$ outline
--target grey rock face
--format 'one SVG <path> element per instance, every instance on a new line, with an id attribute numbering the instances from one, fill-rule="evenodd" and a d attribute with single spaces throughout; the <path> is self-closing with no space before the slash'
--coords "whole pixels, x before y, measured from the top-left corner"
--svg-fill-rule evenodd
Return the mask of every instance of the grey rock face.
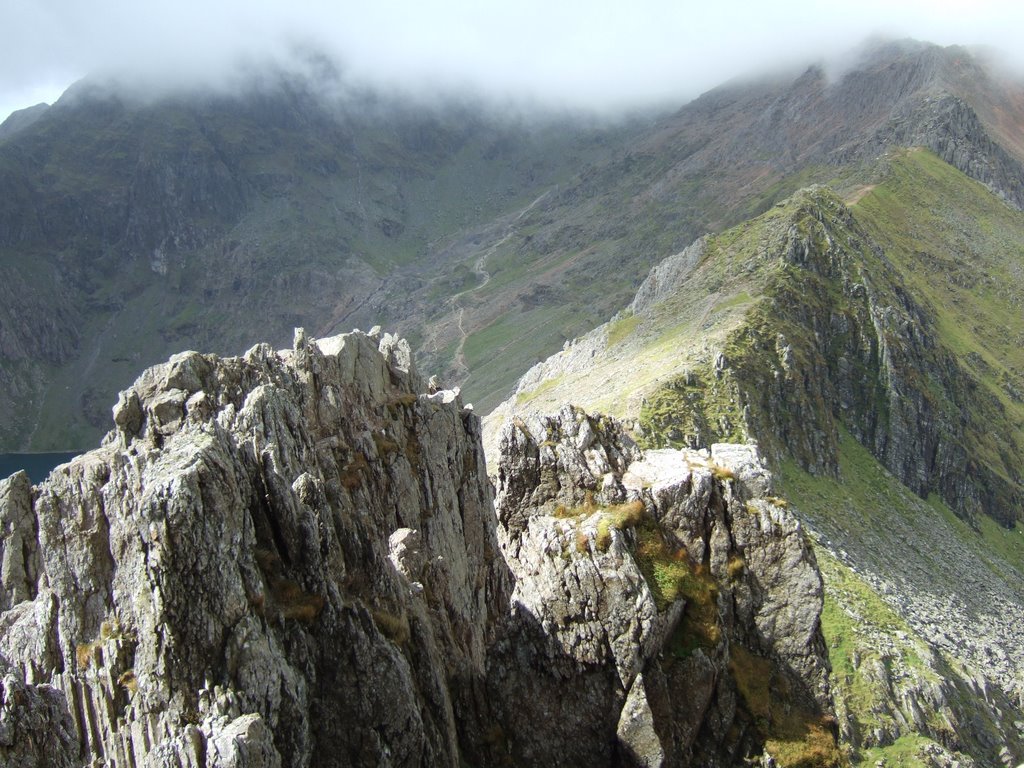
<path id="1" fill-rule="evenodd" d="M 101 448 L 77 459 L 32 491 L 23 474 L 0 483 L 0 666 L 16 679 L 31 680 L 41 705 L 21 711 L 20 718 L 54 718 L 61 702 L 75 764 L 264 767 L 318 765 L 457 765 L 458 711 L 472 702 L 474 679 L 482 680 L 493 608 L 508 601 L 509 577 L 499 553 L 476 419 L 451 392 L 424 395 L 404 342 L 355 334 L 316 341 L 301 339 L 296 349 L 278 352 L 261 345 L 232 360 L 188 352 L 145 372 L 114 408 L 115 427 Z M 394 558 L 388 542 L 403 531 L 415 531 Z"/>
<path id="2" fill-rule="evenodd" d="M 730 765 L 759 749 L 781 723 L 779 712 L 759 711 L 740 659 L 755 659 L 774 695 L 813 718 L 830 708 L 827 659 L 819 628 L 822 593 L 820 576 L 797 521 L 766 499 L 771 480 L 753 447 L 715 447 L 730 468 L 716 465 L 705 452 L 657 451 L 644 456 L 616 421 L 567 407 L 555 416 L 514 422 L 502 431 L 496 502 L 501 546 L 515 578 L 511 620 L 490 664 L 489 689 L 498 722 L 513 724 L 502 733 L 502 746 L 518 764 L 605 765 L 614 759 L 629 765 Z M 564 746 L 552 759 L 550 744 Z"/>
<path id="3" fill-rule="evenodd" d="M 77 758 L 77 743 L 66 699 L 56 690 L 46 685 L 37 686 L 24 683 L 14 675 L 7 674 L 0 683 L 0 763 L 9 768 L 70 768 L 79 764 Z"/>
<path id="4" fill-rule="evenodd" d="M 664 765 L 665 755 L 660 739 L 654 725 L 654 717 L 650 705 L 642 674 L 636 676 L 620 715 L 616 733 L 622 754 L 623 762 L 627 765 L 648 768 L 656 768 Z"/>
<path id="5" fill-rule="evenodd" d="M 666 258 L 655 266 L 641 285 L 629 307 L 630 311 L 637 313 L 645 311 L 674 294 L 677 290 L 683 286 L 695 267 L 704 255 L 706 250 L 706 238 L 700 238 L 682 251 Z"/>
<path id="6" fill-rule="evenodd" d="M 32 508 L 31 487 L 27 474 L 19 472 L 5 480 L 0 480 L 0 611 L 4 611 L 24 600 L 31 599 L 34 595 L 35 580 L 38 567 L 36 524 Z"/>
<path id="7" fill-rule="evenodd" d="M 870 151 L 889 146 L 926 146 L 952 166 L 982 183 L 1007 202 L 1018 209 L 1024 207 L 1024 172 L 1019 161 L 1015 159 L 989 135 L 974 109 L 961 97 L 948 93 L 931 93 L 907 106 L 897 114 L 866 143 L 862 150 Z"/>

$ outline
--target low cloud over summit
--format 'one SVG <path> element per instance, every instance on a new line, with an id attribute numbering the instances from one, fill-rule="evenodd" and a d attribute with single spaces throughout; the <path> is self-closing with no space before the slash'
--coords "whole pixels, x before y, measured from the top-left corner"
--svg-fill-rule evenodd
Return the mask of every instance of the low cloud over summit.
<path id="1" fill-rule="evenodd" d="M 606 111 L 683 101 L 731 77 L 774 66 L 829 56 L 873 34 L 906 35 L 941 43 L 987 44 L 1022 58 L 1013 36 L 1024 24 L 1024 8 L 1007 2 L 907 2 L 898 5 L 872 0 L 843 8 L 798 1 L 753 5 L 732 0 L 708 6 L 659 0 L 628 4 L 570 1 L 554 4 L 531 0 L 514 3 L 483 3 L 455 0 L 427 3 L 386 0 L 371 4 L 317 0 L 286 4 L 242 2 L 199 3 L 193 0 L 162 4 L 104 0 L 86 4 L 65 0 L 7 3 L 0 12 L 4 40 L 0 50 L 0 116 L 41 99 L 52 100 L 70 82 L 85 75 L 110 75 L 149 88 L 198 85 L 228 87 L 253 64 L 270 62 L 287 67 L 296 65 L 295 51 L 318 50 L 336 58 L 357 81 L 416 92 L 466 90 L 528 104 Z"/>

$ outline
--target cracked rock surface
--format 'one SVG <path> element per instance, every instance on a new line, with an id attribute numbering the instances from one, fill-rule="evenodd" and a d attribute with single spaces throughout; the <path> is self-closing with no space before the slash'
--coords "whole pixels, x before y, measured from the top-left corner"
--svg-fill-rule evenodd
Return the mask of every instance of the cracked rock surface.
<path id="1" fill-rule="evenodd" d="M 715 446 L 713 453 L 669 450 L 642 454 L 617 421 L 565 406 L 557 415 L 513 421 L 501 431 L 496 503 L 500 543 L 515 579 L 511 620 L 493 654 L 489 682 L 499 722 L 531 722 L 531 726 L 504 732 L 505 746 L 519 764 L 731 765 L 760 749 L 782 718 L 759 709 L 745 673 L 736 674 L 737 658 L 753 659 L 765 676 L 763 689 L 813 719 L 830 708 L 827 659 L 819 625 L 823 586 L 813 556 L 796 519 L 767 500 L 772 480 L 752 446 Z M 553 755 L 551 743 L 565 745 Z"/>
<path id="2" fill-rule="evenodd" d="M 405 342 L 355 333 L 314 342 L 298 334 L 294 350 L 275 351 L 262 344 L 236 359 L 187 352 L 145 372 L 119 399 L 105 445 L 57 469 L 46 482 L 32 489 L 23 474 L 0 482 L 0 670 L 26 685 L 28 706 L 0 728 L 23 736 L 26 722 L 48 722 L 73 734 L 67 763 L 41 742 L 35 747 L 56 765 L 161 766 L 456 765 L 458 749 L 457 713 L 473 700 L 473 680 L 482 676 L 492 610 L 508 592 L 507 570 L 499 556 L 477 420 L 451 391 L 430 395 L 413 369 Z M 415 572 L 400 569 L 390 556 L 389 536 L 413 530 L 420 554 Z M 0 763 L 16 765 L 27 742 L 21 736 L 0 740 Z"/>
<path id="3" fill-rule="evenodd" d="M 752 446 L 642 453 L 618 422 L 568 407 L 553 416 L 511 423 L 504 429 L 495 490 L 485 472 L 479 421 L 452 390 L 431 393 L 412 367 L 407 344 L 389 335 L 358 333 L 314 341 L 299 332 L 290 351 L 259 345 L 237 359 L 187 352 L 145 372 L 117 401 L 113 429 L 101 447 L 59 468 L 35 488 L 22 473 L 0 482 L 0 763 L 11 766 L 209 768 L 278 768 L 355 765 L 728 765 L 763 754 L 793 711 L 817 728 L 831 709 L 819 623 L 821 578 L 798 522 L 771 501 L 771 479 Z"/>

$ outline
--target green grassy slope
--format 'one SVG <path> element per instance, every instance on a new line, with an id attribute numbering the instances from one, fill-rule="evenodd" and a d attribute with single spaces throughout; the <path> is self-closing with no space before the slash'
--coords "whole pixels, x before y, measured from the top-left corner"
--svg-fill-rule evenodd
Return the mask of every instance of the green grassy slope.
<path id="1" fill-rule="evenodd" d="M 939 341 L 950 349 L 979 385 L 999 403 L 1000 416 L 1019 434 L 1024 433 L 1024 214 L 994 200 L 986 189 L 927 152 L 911 150 L 893 156 L 885 181 L 866 194 L 854 207 L 855 217 L 884 249 L 887 257 L 897 268 L 911 291 L 925 303 L 935 320 Z M 1015 447 L 991 443 L 982 449 L 989 460 L 997 461 L 1000 454 Z M 1019 463 L 1019 452 L 1011 459 Z"/>
<path id="2" fill-rule="evenodd" d="M 681 174 L 679 152 L 688 150 L 669 145 L 615 153 L 602 168 L 589 169 L 527 216 L 487 260 L 491 279 L 483 289 L 466 298 L 475 320 L 470 329 L 470 344 L 487 345 L 496 334 L 501 338 L 499 361 L 490 359 L 473 369 L 465 385 L 467 396 L 483 410 L 489 410 L 508 396 L 515 376 L 561 347 L 564 341 L 585 333 L 629 301 L 648 269 L 666 254 L 681 250 L 703 232 L 726 229 L 766 210 L 807 183 L 835 179 L 837 169 L 813 164 L 797 171 L 765 162 L 728 171 L 728 178 L 712 181 L 727 169 L 716 167 Z M 553 313 L 538 324 L 534 311 L 538 302 Z"/>
<path id="3" fill-rule="evenodd" d="M 1024 515 L 1020 464 L 1024 435 L 1020 401 L 1021 317 L 1018 306 L 1024 294 L 1024 216 L 926 151 L 900 151 L 890 156 L 883 180 L 860 199 L 852 213 L 826 192 L 797 195 L 797 209 L 783 208 L 712 240 L 709 255 L 726 274 L 717 290 L 717 306 L 743 305 L 743 318 L 716 343 L 719 356 L 652 391 L 638 413 L 650 443 L 681 442 L 704 444 L 717 440 L 757 438 L 775 458 L 791 457 L 818 474 L 835 474 L 836 426 L 843 425 L 921 496 L 935 492 L 968 520 L 985 513 L 1007 524 Z M 707 267 L 680 293 L 704 292 L 699 275 L 715 269 Z"/>
<path id="4" fill-rule="evenodd" d="M 792 222 L 807 201 L 803 194 L 777 204 L 756 219 L 746 221 L 720 234 L 707 236 L 703 255 L 685 281 L 685 286 L 664 301 L 635 314 L 621 312 L 616 319 L 586 336 L 584 343 L 551 358 L 551 377 L 541 382 L 524 381 L 516 397 L 518 404 L 540 412 L 568 399 L 630 419 L 642 418 L 652 443 L 697 445 L 728 437 L 738 439 L 747 437 L 745 425 L 737 416 L 735 384 L 727 374 L 715 373 L 715 357 L 729 336 L 745 323 L 747 315 L 763 300 L 768 282 L 782 270 L 783 263 L 763 254 L 780 249 Z M 693 398 L 701 400 L 700 408 L 682 407 L 677 400 L 694 405 Z M 572 371 L 560 376 L 559 369 L 567 367 Z"/>

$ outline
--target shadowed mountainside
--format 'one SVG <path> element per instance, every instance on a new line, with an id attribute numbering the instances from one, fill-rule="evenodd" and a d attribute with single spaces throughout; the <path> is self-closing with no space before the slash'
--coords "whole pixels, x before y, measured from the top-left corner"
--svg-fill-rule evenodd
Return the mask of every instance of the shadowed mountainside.
<path id="1" fill-rule="evenodd" d="M 923 145 L 1019 207 L 1021 200 L 1020 87 L 965 49 L 905 41 L 868 46 L 841 72 L 812 67 L 802 72 L 721 86 L 670 115 L 607 127 L 572 118 L 520 122 L 470 103 L 415 105 L 349 89 L 341 100 L 326 100 L 307 83 L 270 79 L 235 97 L 182 96 L 142 104 L 84 83 L 0 142 L 0 292 L 0 349 L 4 407 L 15 414 L 0 439 L 9 448 L 71 447 L 95 439 L 111 398 L 137 368 L 184 346 L 235 352 L 264 337 L 283 341 L 295 324 L 327 333 L 385 323 L 400 330 L 422 350 L 421 364 L 463 388 L 482 410 L 497 404 L 527 368 L 623 307 L 652 264 L 708 231 L 718 231 L 761 212 L 809 181 L 830 182 L 843 193 L 871 185 L 877 156 L 893 145 Z"/>

